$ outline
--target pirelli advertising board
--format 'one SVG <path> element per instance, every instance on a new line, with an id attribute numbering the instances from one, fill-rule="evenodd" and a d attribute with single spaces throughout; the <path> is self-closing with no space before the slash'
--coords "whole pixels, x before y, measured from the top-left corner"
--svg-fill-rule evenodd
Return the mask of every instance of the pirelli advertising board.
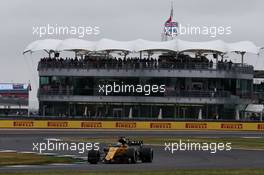
<path id="1" fill-rule="evenodd" d="M 0 124 L 0 128 L 18 128 L 29 129 L 33 128 L 52 129 L 114 129 L 142 130 L 216 130 L 241 131 L 245 130 L 258 131 L 264 131 L 264 123 L 257 123 L 235 122 L 179 122 L 151 121 L 147 122 L 139 121 L 78 121 L 56 120 L 1 120 Z"/>

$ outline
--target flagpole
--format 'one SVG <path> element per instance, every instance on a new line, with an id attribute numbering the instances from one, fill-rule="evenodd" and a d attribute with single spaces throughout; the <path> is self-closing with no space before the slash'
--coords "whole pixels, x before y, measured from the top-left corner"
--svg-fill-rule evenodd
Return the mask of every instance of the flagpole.
<path id="1" fill-rule="evenodd" d="M 173 1 L 171 1 L 171 15 L 170 13 L 171 18 L 171 22 L 173 22 Z M 171 36 L 171 40 L 173 40 L 173 27 L 172 29 L 173 26 L 171 24 L 171 33 L 172 31 Z"/>
<path id="2" fill-rule="evenodd" d="M 165 21 L 163 32 L 162 32 L 163 34 L 161 39 L 163 40 L 161 41 L 168 41 L 168 39 L 171 40 L 173 40 L 174 34 L 173 27 L 177 27 L 178 26 L 173 26 L 177 23 L 174 24 L 173 19 L 174 14 L 173 13 L 173 1 L 171 1 L 171 8 L 170 15 L 166 22 Z M 177 35 L 176 33 L 175 35 Z"/>
<path id="3" fill-rule="evenodd" d="M 28 112 L 28 117 L 30 117 L 30 109 L 29 111 L 30 101 L 29 103 L 30 99 L 30 95 L 31 87 L 31 83 L 29 79 L 29 83 L 27 88 L 28 94 L 28 110 L 27 108 Z"/>

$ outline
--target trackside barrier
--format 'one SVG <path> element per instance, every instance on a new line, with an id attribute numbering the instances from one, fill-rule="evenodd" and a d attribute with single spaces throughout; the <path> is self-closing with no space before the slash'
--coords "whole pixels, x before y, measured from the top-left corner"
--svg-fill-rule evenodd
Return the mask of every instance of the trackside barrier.
<path id="1" fill-rule="evenodd" d="M 264 123 L 236 122 L 201 122 L 203 121 L 195 122 L 177 122 L 155 121 L 96 121 L 79 121 L 57 120 L 0 120 L 0 128 L 8 128 L 12 129 L 17 128 L 28 129 L 32 128 L 33 129 L 119 129 L 142 130 L 215 130 L 236 131 L 264 131 Z"/>

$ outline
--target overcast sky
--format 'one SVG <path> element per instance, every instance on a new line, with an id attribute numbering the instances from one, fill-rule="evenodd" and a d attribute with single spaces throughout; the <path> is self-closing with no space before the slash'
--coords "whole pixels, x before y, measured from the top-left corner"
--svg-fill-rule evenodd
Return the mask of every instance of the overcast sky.
<path id="1" fill-rule="evenodd" d="M 94 36 L 87 36 L 83 39 L 92 40 L 97 40 L 101 38 L 107 38 L 119 40 L 133 40 L 139 38 L 149 40 L 160 41 L 162 28 L 164 23 L 169 17 L 171 5 L 171 0 L 71 0 L 4 0 L 0 0 L 0 19 L 1 23 L 0 30 L 0 47 L 1 51 L 0 58 L 0 82 L 17 82 L 26 83 L 31 82 L 33 90 L 30 95 L 30 105 L 36 107 L 36 96 L 38 80 L 36 65 L 42 53 L 22 56 L 22 52 L 29 43 L 35 40 L 42 39 L 32 34 L 33 26 L 52 24 L 50 25 L 85 26 L 100 26 L 100 35 Z M 181 36 L 178 38 L 193 41 L 205 41 L 215 39 L 221 39 L 227 42 L 234 42 L 244 40 L 250 40 L 259 46 L 264 46 L 264 0 L 173 0 L 174 14 L 174 19 L 183 25 L 189 24 L 195 26 L 231 26 L 232 30 L 232 34 L 213 38 L 203 35 L 189 35 Z M 247 55 L 246 62 L 255 65 L 257 69 L 263 69 L 264 65 L 263 51 L 260 56 Z M 65 39 L 73 36 L 54 36 L 47 38 L 54 38 Z"/>

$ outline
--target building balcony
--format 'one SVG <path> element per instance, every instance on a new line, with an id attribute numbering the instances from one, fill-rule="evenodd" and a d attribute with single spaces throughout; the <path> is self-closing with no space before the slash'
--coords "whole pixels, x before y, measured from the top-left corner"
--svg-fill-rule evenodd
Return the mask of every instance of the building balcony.
<path id="1" fill-rule="evenodd" d="M 180 91 L 168 92 L 162 95 L 148 96 L 142 96 L 130 93 L 131 94 L 118 94 L 114 96 L 112 95 L 107 96 L 98 94 L 99 95 L 79 95 L 74 93 L 76 92 L 69 90 L 39 90 L 38 97 L 40 101 L 58 101 L 65 102 L 88 103 L 145 103 L 161 103 L 165 104 L 176 103 L 204 104 L 241 104 L 245 103 L 246 104 L 250 102 L 250 98 L 241 98 L 238 96 L 232 95 L 227 91 L 196 91 L 192 90 Z"/>
<path id="2" fill-rule="evenodd" d="M 140 63 L 122 64 L 99 63 L 87 64 L 83 63 L 83 64 L 78 63 L 78 64 L 63 63 L 57 62 L 56 63 L 40 62 L 38 67 L 39 75 L 42 76 L 92 76 L 115 77 L 191 77 L 196 78 L 225 78 L 252 79 L 254 71 L 252 66 L 244 64 L 232 63 L 192 63 L 183 63 L 185 64 L 177 63 L 160 63 L 159 65 L 155 64 Z"/>

